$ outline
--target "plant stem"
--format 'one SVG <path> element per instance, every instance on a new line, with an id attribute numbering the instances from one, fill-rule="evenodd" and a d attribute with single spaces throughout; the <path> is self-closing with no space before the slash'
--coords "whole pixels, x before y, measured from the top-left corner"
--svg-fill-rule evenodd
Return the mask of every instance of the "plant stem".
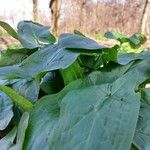
<path id="1" fill-rule="evenodd" d="M 12 89 L 4 85 L 0 85 L 0 90 L 8 95 L 16 105 L 17 105 L 24 111 L 30 111 L 32 109 L 33 105 L 30 101 L 22 96 Z"/>

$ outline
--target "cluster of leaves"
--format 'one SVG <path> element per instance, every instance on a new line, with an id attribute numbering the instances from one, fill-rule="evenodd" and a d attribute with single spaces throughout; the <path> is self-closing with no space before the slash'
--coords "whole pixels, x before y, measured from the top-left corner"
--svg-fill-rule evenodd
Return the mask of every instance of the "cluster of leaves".
<path id="1" fill-rule="evenodd" d="M 78 31 L 72 34 L 68 33 L 60 35 L 57 40 L 50 32 L 49 28 L 36 23 L 27 21 L 23 21 L 18 24 L 18 28 L 17 32 L 6 23 L 0 21 L 0 25 L 12 36 L 20 41 L 22 47 L 18 49 L 8 49 L 1 52 L 0 63 L 0 129 L 3 136 L 0 141 L 0 147 L 4 150 L 80 150 L 128 150 L 133 149 L 146 150 L 150 149 L 150 88 L 145 88 L 150 80 L 150 51 L 144 51 L 140 53 L 126 53 L 122 54 L 118 52 L 120 46 L 116 45 L 112 47 L 101 45 L 93 40 L 88 38 Z M 120 41 L 125 40 L 132 41 L 132 46 L 139 46 L 144 42 L 139 34 L 130 38 L 119 37 Z"/>
<path id="2" fill-rule="evenodd" d="M 96 37 L 97 40 L 103 40 L 112 39 L 118 41 L 119 47 L 118 51 L 122 53 L 133 52 L 140 52 L 144 50 L 144 47 L 143 49 L 142 44 L 144 44 L 146 40 L 146 37 L 144 35 L 136 33 L 137 34 L 134 34 L 131 36 L 124 35 L 117 32 L 107 32 L 103 35 L 104 34 L 97 34 Z"/>

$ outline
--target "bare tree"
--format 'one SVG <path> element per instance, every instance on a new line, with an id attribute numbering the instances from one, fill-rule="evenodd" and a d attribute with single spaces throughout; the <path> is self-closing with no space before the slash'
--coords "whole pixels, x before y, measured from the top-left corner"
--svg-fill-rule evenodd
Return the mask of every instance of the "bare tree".
<path id="1" fill-rule="evenodd" d="M 60 15 L 61 1 L 62 0 L 51 0 L 49 6 L 49 7 L 51 10 L 51 28 L 54 34 L 55 33 L 57 36 L 58 32 L 57 34 L 58 24 L 58 19 Z"/>
<path id="2" fill-rule="evenodd" d="M 149 12 L 150 6 L 150 0 L 146 0 L 145 3 L 143 14 L 141 19 L 140 30 L 141 33 L 150 33 L 150 32 L 149 23 L 148 25 L 150 14 L 149 16 L 150 10 Z"/>
<path id="3" fill-rule="evenodd" d="M 34 21 L 38 21 L 38 0 L 32 0 L 33 4 L 33 19 Z"/>

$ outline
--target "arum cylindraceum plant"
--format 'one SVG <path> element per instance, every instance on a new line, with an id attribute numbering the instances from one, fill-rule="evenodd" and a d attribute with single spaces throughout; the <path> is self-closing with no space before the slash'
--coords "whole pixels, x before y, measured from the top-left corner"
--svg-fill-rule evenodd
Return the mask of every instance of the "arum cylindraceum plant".
<path id="1" fill-rule="evenodd" d="M 56 39 L 52 33 L 50 33 L 49 28 L 37 23 L 29 21 L 23 21 L 18 24 L 17 32 L 8 24 L 1 21 L 0 24 L 9 34 L 20 42 L 20 48 L 1 50 L 0 63 L 0 132 L 1 136 L 0 143 L 0 149 L 5 150 L 150 150 L 150 88 L 146 88 L 150 81 L 150 51 L 146 50 L 139 53 L 134 52 L 130 53 L 120 51 L 120 45 L 124 42 L 128 42 L 135 50 L 141 46 L 146 40 L 145 36 L 139 34 L 135 34 L 130 37 L 117 33 L 107 32 L 104 37 L 118 40 L 120 44 L 110 47 L 102 45 L 87 37 L 78 31 L 62 34 Z"/>

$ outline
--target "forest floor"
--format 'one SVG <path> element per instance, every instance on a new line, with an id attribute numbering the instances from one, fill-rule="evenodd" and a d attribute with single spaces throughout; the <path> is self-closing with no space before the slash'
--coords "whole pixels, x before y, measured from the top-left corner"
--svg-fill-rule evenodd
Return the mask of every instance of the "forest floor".
<path id="1" fill-rule="evenodd" d="M 9 36 L 2 36 L 4 37 L 0 37 L 0 50 L 3 50 L 4 49 L 16 47 L 18 44 L 19 46 L 19 42 L 13 38 Z"/>

